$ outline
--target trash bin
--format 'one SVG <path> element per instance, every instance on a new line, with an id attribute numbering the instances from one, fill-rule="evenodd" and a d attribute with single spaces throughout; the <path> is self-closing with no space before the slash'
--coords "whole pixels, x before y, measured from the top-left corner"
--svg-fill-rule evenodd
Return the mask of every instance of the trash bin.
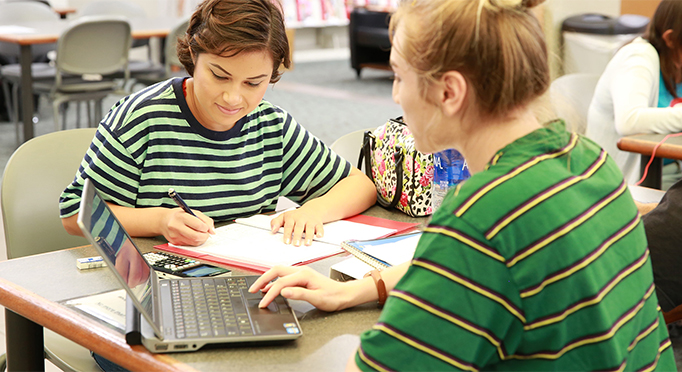
<path id="1" fill-rule="evenodd" d="M 645 32 L 649 23 L 649 18 L 644 16 L 628 14 L 615 18 L 599 14 L 583 14 L 567 18 L 562 24 L 563 46 L 563 66 L 565 74 L 574 73 L 588 73 L 601 74 L 609 61 L 619 48 Z"/>

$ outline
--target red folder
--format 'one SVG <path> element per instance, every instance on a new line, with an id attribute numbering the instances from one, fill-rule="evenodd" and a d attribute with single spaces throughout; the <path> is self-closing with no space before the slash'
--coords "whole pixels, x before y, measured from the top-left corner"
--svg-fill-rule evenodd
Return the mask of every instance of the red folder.
<path id="1" fill-rule="evenodd" d="M 383 227 L 396 230 L 396 231 L 379 238 L 384 238 L 392 236 L 398 235 L 412 231 L 417 229 L 419 223 L 401 222 L 382 218 L 364 215 L 358 215 L 344 219 L 345 220 L 358 223 L 361 223 L 374 226 Z"/>
<path id="2" fill-rule="evenodd" d="M 271 267 L 264 266 L 252 263 L 228 259 L 223 257 L 219 257 L 204 253 L 170 246 L 169 244 L 155 246 L 158 250 L 166 251 L 180 255 L 190 257 L 204 261 L 222 264 L 228 266 L 257 272 L 262 274 L 271 268 Z M 343 254 L 345 252 L 340 252 L 336 254 L 320 257 L 315 259 L 295 264 L 294 266 L 302 266 L 326 258 L 339 254 Z"/>

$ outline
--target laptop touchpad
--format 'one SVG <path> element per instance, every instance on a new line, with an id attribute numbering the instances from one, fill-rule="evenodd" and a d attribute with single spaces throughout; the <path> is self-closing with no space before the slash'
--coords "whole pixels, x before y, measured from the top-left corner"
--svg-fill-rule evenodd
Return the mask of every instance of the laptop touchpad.
<path id="1" fill-rule="evenodd" d="M 260 309 L 258 306 L 263 296 L 259 293 L 251 293 L 242 289 L 242 295 L 247 303 L 247 305 L 250 310 L 252 314 L 257 314 L 261 312 L 279 312 L 279 307 L 276 301 L 272 301 L 266 308 Z"/>

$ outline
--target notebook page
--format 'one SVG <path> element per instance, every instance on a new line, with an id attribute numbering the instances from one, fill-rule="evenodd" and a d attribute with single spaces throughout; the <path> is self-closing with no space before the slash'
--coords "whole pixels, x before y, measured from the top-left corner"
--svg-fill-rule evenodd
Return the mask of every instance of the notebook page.
<path id="1" fill-rule="evenodd" d="M 324 236 L 319 238 L 314 238 L 315 241 L 339 245 L 344 241 L 349 240 L 368 240 L 380 238 L 396 232 L 396 230 L 388 228 L 342 220 L 324 223 Z M 266 215 L 260 214 L 245 218 L 235 219 L 235 223 L 250 226 L 270 231 L 270 221 L 278 215 Z M 283 233 L 283 228 L 280 228 L 279 233 Z"/>
<path id="2" fill-rule="evenodd" d="M 314 241 L 310 246 L 302 245 L 298 247 L 290 244 L 288 245 L 283 243 L 281 234 L 272 234 L 268 231 L 241 224 L 235 223 L 216 228 L 216 233 L 202 245 L 196 247 L 171 245 L 173 247 L 247 263 L 270 267 L 277 265 L 292 265 L 343 252 L 339 246 Z"/>

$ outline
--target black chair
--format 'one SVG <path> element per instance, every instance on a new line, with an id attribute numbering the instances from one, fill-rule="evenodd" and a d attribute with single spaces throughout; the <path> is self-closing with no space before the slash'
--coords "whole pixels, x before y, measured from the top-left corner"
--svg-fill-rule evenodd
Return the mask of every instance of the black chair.
<path id="1" fill-rule="evenodd" d="M 351 61 L 351 66 L 356 72 L 358 78 L 360 78 L 362 68 L 375 68 L 387 70 L 391 70 L 389 62 L 391 45 L 388 32 L 388 26 L 390 18 L 390 14 L 386 12 L 371 11 L 363 8 L 355 8 L 350 12 L 349 34 L 349 38 Z"/>

